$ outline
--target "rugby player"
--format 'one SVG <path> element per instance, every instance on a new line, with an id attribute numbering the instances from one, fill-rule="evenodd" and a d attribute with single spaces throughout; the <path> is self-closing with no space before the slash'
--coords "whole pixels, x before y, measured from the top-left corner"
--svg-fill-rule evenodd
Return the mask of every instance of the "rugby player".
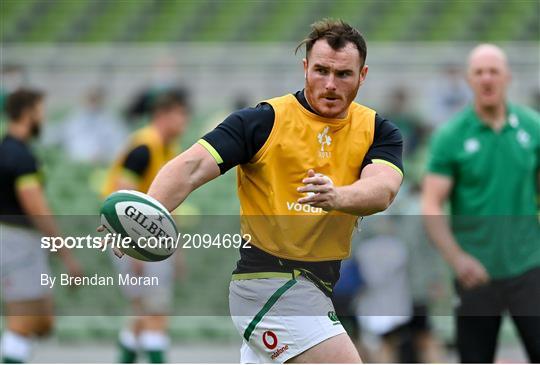
<path id="1" fill-rule="evenodd" d="M 27 362 L 31 353 L 32 339 L 37 336 L 45 336 L 51 332 L 53 324 L 53 311 L 52 294 L 49 287 L 41 285 L 41 275 L 50 274 L 47 251 L 40 246 L 40 236 L 60 236 L 59 230 L 50 210 L 43 189 L 43 177 L 40 171 L 38 162 L 29 146 L 30 141 L 39 135 L 44 117 L 44 95 L 39 91 L 27 89 L 20 89 L 7 96 L 5 111 L 8 118 L 7 133 L 0 141 L 0 228 L 2 232 L 2 239 L 0 250 L 1 280 L 0 284 L 6 322 L 0 348 L 3 363 Z M 70 275 L 81 276 L 81 267 L 68 249 L 62 247 L 58 252 Z"/>
<path id="2" fill-rule="evenodd" d="M 402 182 L 402 138 L 397 128 L 373 110 L 353 102 L 368 72 L 366 43 L 358 31 L 342 21 L 322 20 L 313 24 L 311 34 L 299 45 L 307 47 L 304 61 L 305 89 L 262 102 L 255 107 L 240 110 L 232 114 L 189 149 L 165 165 L 150 187 L 149 194 L 160 201 L 172 212 L 196 188 L 237 166 L 242 233 L 250 236 L 251 248 L 242 248 L 230 286 L 230 309 L 234 324 L 243 338 L 240 361 L 249 363 L 292 362 L 361 362 L 358 352 L 335 315 L 330 298 L 333 286 L 338 279 L 341 260 L 349 255 L 351 235 L 358 217 L 383 211 L 391 204 Z"/>
<path id="3" fill-rule="evenodd" d="M 540 185 L 540 115 L 533 110 L 507 102 L 507 91 L 511 77 L 506 55 L 498 46 L 483 44 L 473 49 L 468 60 L 467 78 L 474 95 L 474 103 L 445 125 L 433 137 L 426 175 L 423 185 L 422 210 L 429 235 L 455 273 L 457 294 L 460 299 L 455 310 L 457 327 L 456 339 L 461 362 L 492 363 L 494 359 L 502 315 L 506 310 L 511 315 L 532 363 L 540 363 L 540 227 L 537 215 L 537 198 Z M 448 200 L 451 208 L 451 227 L 444 216 L 444 205 Z"/>
<path id="4" fill-rule="evenodd" d="M 157 97 L 153 106 L 152 118 L 149 125 L 137 131 L 131 136 L 129 145 L 113 164 L 102 192 L 104 197 L 117 190 L 125 189 L 147 192 L 150 184 L 162 166 L 176 155 L 176 141 L 184 132 L 189 118 L 187 100 L 187 93 L 165 93 Z M 155 277 L 159 278 L 159 286 L 123 286 L 125 295 L 130 299 L 135 317 L 130 326 L 120 332 L 119 341 L 121 354 L 119 361 L 123 363 L 132 363 L 136 361 L 138 349 L 142 349 L 147 355 L 150 363 L 165 363 L 165 354 L 169 341 L 167 333 L 167 315 L 170 311 L 173 294 L 173 282 L 175 274 L 174 260 L 168 260 L 157 262 L 143 262 L 126 256 L 123 260 L 113 260 L 121 273 Z M 176 260 L 181 260 L 182 255 L 176 255 Z"/>

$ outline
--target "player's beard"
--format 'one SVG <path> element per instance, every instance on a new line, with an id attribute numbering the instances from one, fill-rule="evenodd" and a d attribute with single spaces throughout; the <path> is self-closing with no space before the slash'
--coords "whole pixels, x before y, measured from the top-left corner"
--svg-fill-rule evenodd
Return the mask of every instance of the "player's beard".
<path id="1" fill-rule="evenodd" d="M 31 138 L 37 138 L 40 136 L 41 132 L 41 123 L 38 121 L 33 121 L 32 126 L 31 124 L 30 134 Z"/>

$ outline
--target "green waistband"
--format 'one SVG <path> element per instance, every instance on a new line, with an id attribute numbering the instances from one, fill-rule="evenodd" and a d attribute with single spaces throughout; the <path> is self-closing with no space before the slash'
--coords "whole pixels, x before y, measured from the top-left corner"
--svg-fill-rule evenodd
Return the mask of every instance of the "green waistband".
<path id="1" fill-rule="evenodd" d="M 298 276 L 302 276 L 313 283 L 316 286 L 326 295 L 330 297 L 333 291 L 333 287 L 331 283 L 324 281 L 320 279 L 314 274 L 310 271 L 303 269 L 295 269 L 291 272 L 260 272 L 248 273 L 232 274 L 232 281 L 241 280 L 263 279 L 280 278 L 284 279 L 295 280 Z"/>

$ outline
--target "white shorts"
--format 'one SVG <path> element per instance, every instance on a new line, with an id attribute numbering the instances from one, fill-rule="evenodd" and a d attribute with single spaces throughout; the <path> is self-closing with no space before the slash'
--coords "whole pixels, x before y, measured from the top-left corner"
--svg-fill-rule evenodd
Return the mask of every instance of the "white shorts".
<path id="1" fill-rule="evenodd" d="M 243 339 L 240 363 L 282 363 L 302 353 L 327 339 L 346 332 L 336 316 L 331 300 L 311 282 L 300 275 L 295 279 L 281 278 L 234 280 L 230 283 L 229 305 L 233 322 Z"/>
<path id="2" fill-rule="evenodd" d="M 174 289 L 174 256 L 165 260 L 157 262 L 143 262 L 143 276 L 158 278 L 159 285 L 154 286 L 134 285 L 129 285 L 121 286 L 120 288 L 124 295 L 129 299 L 140 299 L 143 309 L 148 314 L 167 314 L 171 312 Z M 113 262 L 116 269 L 120 275 L 133 274 L 132 266 L 134 261 L 137 260 L 125 255 L 119 259 L 110 250 Z"/>
<path id="3" fill-rule="evenodd" d="M 48 251 L 40 247 L 40 235 L 34 230 L 5 225 L 0 225 L 0 283 L 2 299 L 5 302 L 33 300 L 45 298 L 51 295 L 51 288 L 47 285 L 41 285 L 41 275 L 45 274 L 50 276 L 50 270 L 48 262 Z"/>

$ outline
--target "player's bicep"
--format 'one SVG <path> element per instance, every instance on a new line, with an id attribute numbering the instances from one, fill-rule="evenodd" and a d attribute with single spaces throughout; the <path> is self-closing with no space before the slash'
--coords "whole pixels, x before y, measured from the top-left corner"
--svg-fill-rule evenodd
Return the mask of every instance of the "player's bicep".
<path id="1" fill-rule="evenodd" d="M 190 193 L 205 183 L 219 176 L 220 170 L 212 154 L 200 144 L 196 143 L 187 150 L 165 164 L 153 181 L 148 191 L 148 194 L 159 201 L 171 212 L 179 206 Z"/>
<path id="2" fill-rule="evenodd" d="M 230 169 L 238 165 L 246 162 L 249 158 L 246 137 L 244 131 L 243 123 L 240 117 L 236 114 L 232 114 L 213 130 L 208 133 L 200 139 L 197 143 L 208 151 L 216 162 L 222 175 Z"/>
<path id="3" fill-rule="evenodd" d="M 392 166 L 386 164 L 380 163 L 373 163 L 368 165 L 363 168 L 361 174 L 360 179 L 373 178 L 380 180 L 381 185 L 385 186 L 389 189 L 392 196 L 395 196 L 399 190 L 400 187 L 403 180 L 403 176 L 400 170 Z"/>
<path id="4" fill-rule="evenodd" d="M 183 153 L 168 163 L 172 164 L 173 166 L 178 165 L 186 166 L 188 174 L 189 182 L 193 186 L 193 190 L 220 175 L 219 158 L 214 154 L 203 144 L 199 141 Z"/>

